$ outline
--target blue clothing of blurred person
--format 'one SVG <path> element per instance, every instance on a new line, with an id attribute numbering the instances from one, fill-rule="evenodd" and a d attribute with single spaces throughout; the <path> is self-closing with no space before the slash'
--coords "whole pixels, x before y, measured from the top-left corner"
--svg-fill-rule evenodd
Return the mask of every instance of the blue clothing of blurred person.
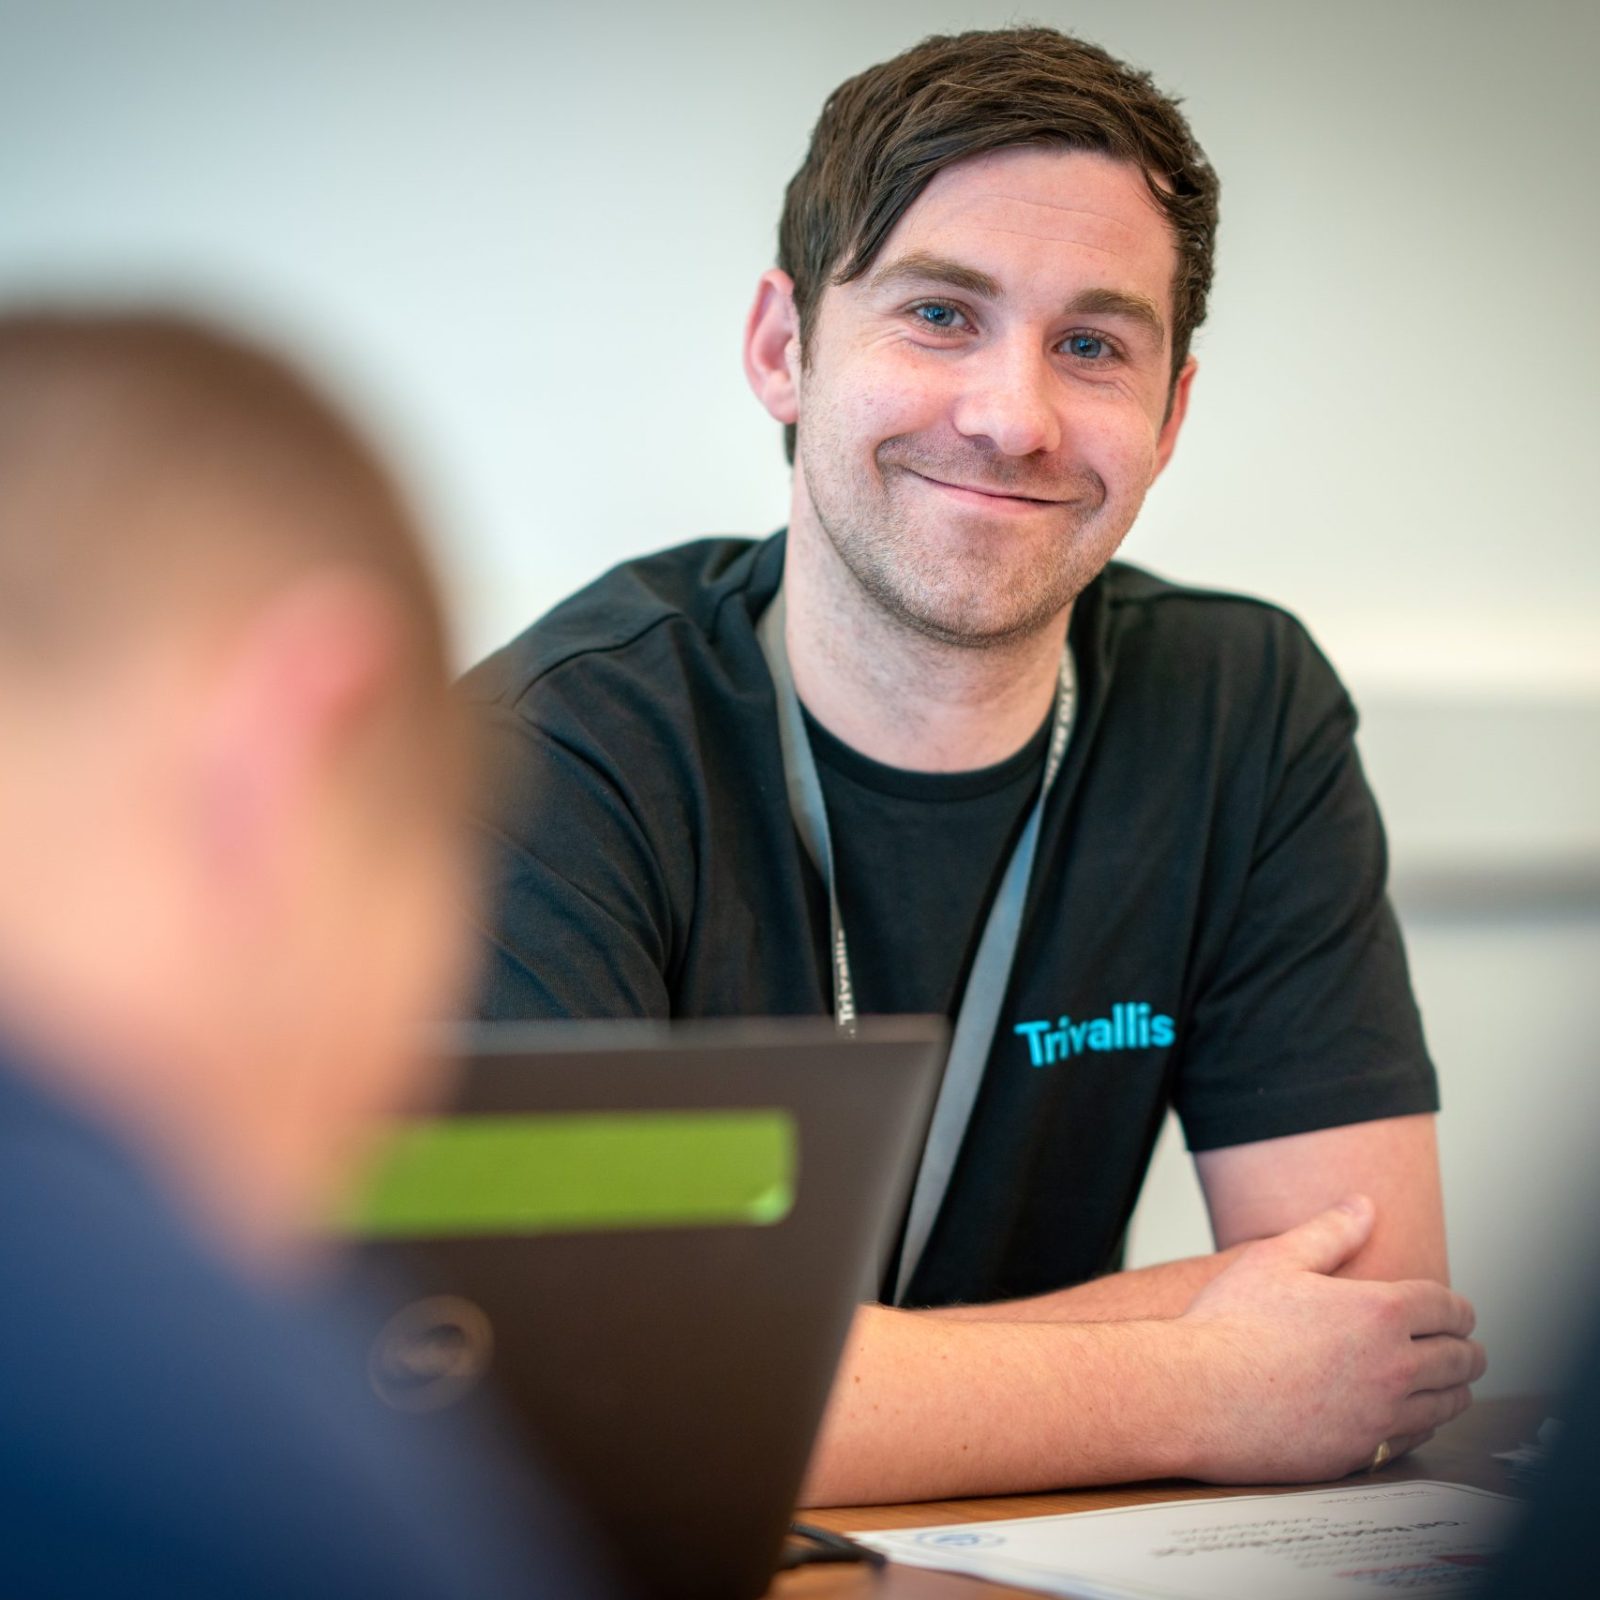
<path id="1" fill-rule="evenodd" d="M 480 1439 L 462 1438 L 456 1454 L 417 1453 L 362 1392 L 364 1353 L 350 1344 L 334 1309 L 263 1293 L 196 1237 L 125 1150 L 0 1061 L 0 1469 L 0 1590 L 10 1596 L 134 1597 L 227 1596 L 229 1600 L 474 1597 L 591 1595 L 559 1529 L 514 1494 Z"/>

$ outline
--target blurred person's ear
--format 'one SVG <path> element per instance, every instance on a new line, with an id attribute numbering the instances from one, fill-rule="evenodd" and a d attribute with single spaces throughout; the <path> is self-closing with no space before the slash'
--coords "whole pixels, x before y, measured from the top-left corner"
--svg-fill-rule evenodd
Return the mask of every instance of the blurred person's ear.
<path id="1" fill-rule="evenodd" d="M 199 735 L 196 834 L 214 880 L 234 891 L 273 890 L 269 880 L 284 846 L 317 807 L 327 804 L 329 787 L 386 701 L 392 698 L 403 666 L 404 631 L 395 605 L 378 584 L 357 573 L 326 572 L 305 577 L 266 600 L 226 642 Z"/>

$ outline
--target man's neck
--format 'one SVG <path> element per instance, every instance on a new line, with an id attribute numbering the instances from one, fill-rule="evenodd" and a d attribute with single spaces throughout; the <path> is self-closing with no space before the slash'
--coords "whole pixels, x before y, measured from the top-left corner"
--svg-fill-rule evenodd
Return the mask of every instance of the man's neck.
<path id="1" fill-rule="evenodd" d="M 148 1026 L 150 1018 L 126 1019 L 114 1027 L 79 990 L 77 1007 L 20 1003 L 0 969 L 0 1035 L 18 1054 L 14 1066 L 36 1079 L 40 1089 L 110 1135 L 137 1159 L 199 1235 L 210 1238 L 218 1252 L 257 1279 L 286 1280 L 299 1276 L 309 1253 L 301 1233 L 303 1206 L 297 1205 L 302 1151 L 281 1136 L 276 1106 L 259 1093 L 251 1104 L 228 1086 L 247 1075 L 219 1068 L 223 1052 L 200 1053 L 187 1029 L 162 1032 Z"/>
<path id="2" fill-rule="evenodd" d="M 888 614 L 856 581 L 823 530 L 792 526 L 785 551 L 786 644 L 799 698 L 814 718 L 851 748 L 887 765 L 913 771 L 956 772 L 991 766 L 1020 750 L 1037 731 L 1054 702 L 1070 607 L 1047 627 L 1014 641 L 978 648 L 934 640 Z"/>

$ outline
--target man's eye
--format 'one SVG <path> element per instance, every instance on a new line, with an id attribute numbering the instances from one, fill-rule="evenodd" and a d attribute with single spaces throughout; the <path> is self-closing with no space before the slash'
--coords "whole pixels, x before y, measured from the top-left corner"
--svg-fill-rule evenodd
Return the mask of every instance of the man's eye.
<path id="1" fill-rule="evenodd" d="M 957 327 L 961 319 L 961 313 L 948 304 L 933 302 L 912 307 L 912 314 L 927 325 L 943 330 Z"/>
<path id="2" fill-rule="evenodd" d="M 1098 361 L 1112 353 L 1109 345 L 1100 337 L 1086 333 L 1077 333 L 1070 336 L 1063 342 L 1068 353 L 1078 358 L 1091 361 Z"/>

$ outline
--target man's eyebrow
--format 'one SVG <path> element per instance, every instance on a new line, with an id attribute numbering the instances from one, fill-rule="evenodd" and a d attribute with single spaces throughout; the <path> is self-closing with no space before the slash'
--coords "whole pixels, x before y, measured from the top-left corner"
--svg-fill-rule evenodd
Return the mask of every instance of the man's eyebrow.
<path id="1" fill-rule="evenodd" d="M 1143 328 L 1158 345 L 1164 342 L 1166 333 L 1164 321 L 1156 305 L 1145 296 L 1109 288 L 1095 288 L 1084 291 L 1073 299 L 1065 308 L 1068 315 L 1106 315 L 1124 318 Z"/>
<path id="2" fill-rule="evenodd" d="M 890 261 L 877 269 L 868 280 L 867 287 L 871 291 L 891 284 L 910 281 L 939 284 L 991 300 L 1000 298 L 1001 290 L 997 281 L 986 273 L 953 260 L 923 252 L 913 252 Z"/>

